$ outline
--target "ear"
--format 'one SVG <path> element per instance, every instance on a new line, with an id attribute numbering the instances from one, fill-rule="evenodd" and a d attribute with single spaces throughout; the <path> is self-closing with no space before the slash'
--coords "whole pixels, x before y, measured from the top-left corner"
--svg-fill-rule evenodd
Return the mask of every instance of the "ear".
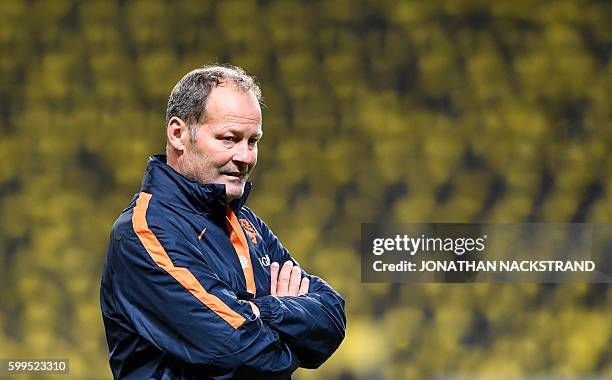
<path id="1" fill-rule="evenodd" d="M 181 119 L 177 117 L 173 117 L 169 120 L 166 131 L 168 144 L 173 148 L 178 151 L 184 151 L 186 148 L 186 144 L 189 139 L 189 130 L 187 124 Z"/>

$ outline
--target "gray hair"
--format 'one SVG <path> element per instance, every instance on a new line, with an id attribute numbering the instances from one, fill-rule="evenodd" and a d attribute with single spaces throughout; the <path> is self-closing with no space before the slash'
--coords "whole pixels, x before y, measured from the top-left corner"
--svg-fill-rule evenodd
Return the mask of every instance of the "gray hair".
<path id="1" fill-rule="evenodd" d="M 207 101 L 212 89 L 226 82 L 231 82 L 239 89 L 247 93 L 250 92 L 256 96 L 258 102 L 262 102 L 262 97 L 261 90 L 255 78 L 249 75 L 241 68 L 229 65 L 207 65 L 189 72 L 176 84 L 171 93 L 168 102 L 165 121 L 167 126 L 172 117 L 177 117 L 183 120 L 188 125 L 192 142 L 196 142 L 197 125 L 200 120 L 205 114 Z"/>

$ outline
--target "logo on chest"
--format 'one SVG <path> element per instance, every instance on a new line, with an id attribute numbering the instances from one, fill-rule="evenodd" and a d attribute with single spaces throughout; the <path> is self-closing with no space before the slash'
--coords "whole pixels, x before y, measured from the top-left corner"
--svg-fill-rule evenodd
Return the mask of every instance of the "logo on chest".
<path id="1" fill-rule="evenodd" d="M 269 267 L 270 265 L 270 259 L 268 255 L 266 254 L 265 256 L 261 257 L 258 258 L 259 262 L 260 260 L 261 265 L 265 267 Z"/>
<path id="2" fill-rule="evenodd" d="M 239 222 L 244 229 L 245 229 L 246 233 L 249 237 L 253 244 L 257 244 L 257 232 L 248 220 L 244 218 L 240 218 L 242 219 L 239 219 Z"/>

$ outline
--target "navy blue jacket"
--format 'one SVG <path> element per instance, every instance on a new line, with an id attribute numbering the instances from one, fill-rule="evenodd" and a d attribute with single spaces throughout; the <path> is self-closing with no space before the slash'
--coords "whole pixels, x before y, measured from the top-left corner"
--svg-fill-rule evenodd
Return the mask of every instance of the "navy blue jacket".
<path id="1" fill-rule="evenodd" d="M 288 379 L 297 367 L 316 368 L 334 352 L 344 338 L 346 320 L 343 298 L 322 279 L 303 272 L 302 276 L 311 279 L 307 295 L 278 297 L 270 295 L 270 263 L 294 260 L 266 224 L 244 205 L 251 186 L 246 184 L 243 197 L 226 205 L 224 185 L 214 184 L 203 185 L 183 177 L 166 164 L 164 156 L 154 156 L 149 159 L 141 190 L 113 225 L 103 271 L 101 287 L 101 306 L 110 355 L 109 361 L 114 377 L 119 379 Z M 251 300 L 260 308 L 260 318 L 255 316 L 247 300 Z"/>

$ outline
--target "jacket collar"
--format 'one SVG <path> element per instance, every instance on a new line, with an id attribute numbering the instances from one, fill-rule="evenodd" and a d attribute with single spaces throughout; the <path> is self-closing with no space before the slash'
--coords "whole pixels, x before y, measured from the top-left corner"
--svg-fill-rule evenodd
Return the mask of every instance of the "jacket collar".
<path id="1" fill-rule="evenodd" d="M 165 155 L 154 155 L 149 158 L 142 185 L 141 191 L 153 194 L 157 198 L 166 203 L 188 210 L 206 214 L 216 218 L 224 218 L 226 214 L 226 196 L 225 185 L 212 183 L 204 184 L 190 180 L 180 174 L 167 164 Z M 246 182 L 242 198 L 231 201 L 229 205 L 235 213 L 245 204 L 252 186 L 252 182 Z"/>

